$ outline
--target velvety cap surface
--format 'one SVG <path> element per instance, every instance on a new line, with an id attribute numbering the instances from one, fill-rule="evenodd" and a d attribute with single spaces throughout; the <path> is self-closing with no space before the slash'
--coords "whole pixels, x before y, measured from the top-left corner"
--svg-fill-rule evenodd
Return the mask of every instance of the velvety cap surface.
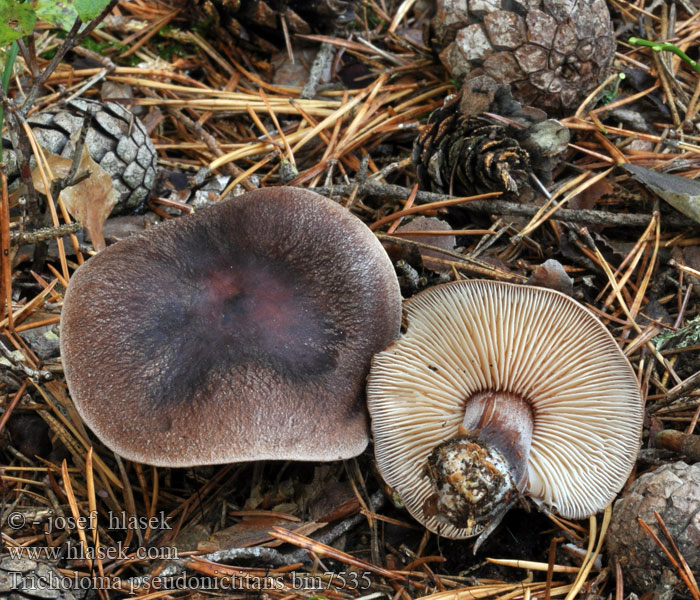
<path id="1" fill-rule="evenodd" d="M 369 440 L 363 387 L 372 355 L 397 338 L 400 322 L 400 294 L 394 270 L 380 243 L 361 221 L 335 203 L 312 192 L 293 188 L 260 189 L 190 216 L 173 220 L 110 247 L 86 262 L 73 274 L 65 298 L 61 322 L 61 350 L 66 377 L 79 413 L 104 443 L 128 459 L 157 465 L 182 466 L 261 459 L 332 460 L 358 455 Z"/>
<path id="2" fill-rule="evenodd" d="M 475 393 L 491 390 L 512 393 L 530 402 L 534 420 L 533 440 L 529 456 L 526 493 L 536 501 L 569 518 L 583 518 L 606 507 L 622 487 L 635 461 L 640 442 L 642 423 L 642 404 L 637 382 L 629 363 L 604 325 L 583 306 L 561 293 L 546 289 L 487 281 L 462 281 L 433 287 L 404 302 L 407 329 L 400 339 L 374 358 L 367 390 L 378 467 L 387 484 L 396 490 L 412 515 L 433 531 L 457 538 L 475 534 L 437 521 L 423 513 L 423 504 L 433 491 L 424 467 L 432 448 L 456 435 L 459 425 L 473 430 L 480 418 L 468 410 L 468 401 Z"/>

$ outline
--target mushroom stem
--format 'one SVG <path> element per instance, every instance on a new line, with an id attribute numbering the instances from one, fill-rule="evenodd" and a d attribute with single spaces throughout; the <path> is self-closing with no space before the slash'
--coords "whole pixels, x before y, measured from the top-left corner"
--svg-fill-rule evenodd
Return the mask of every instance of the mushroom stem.
<path id="1" fill-rule="evenodd" d="M 509 463 L 513 480 L 520 491 L 524 490 L 527 482 L 527 466 L 532 439 L 534 419 L 531 402 L 513 393 L 488 391 L 475 394 L 467 401 L 462 426 L 468 431 L 478 432 L 480 438 L 489 445 L 498 449 Z"/>
<path id="2" fill-rule="evenodd" d="M 436 446 L 428 458 L 427 468 L 435 493 L 429 497 L 424 506 L 425 513 L 457 527 L 478 532 L 504 515 L 504 507 L 509 506 L 525 490 L 527 482 L 527 466 L 533 430 L 533 415 L 529 402 L 516 394 L 489 391 L 477 393 L 466 401 L 463 423 L 456 436 Z"/>

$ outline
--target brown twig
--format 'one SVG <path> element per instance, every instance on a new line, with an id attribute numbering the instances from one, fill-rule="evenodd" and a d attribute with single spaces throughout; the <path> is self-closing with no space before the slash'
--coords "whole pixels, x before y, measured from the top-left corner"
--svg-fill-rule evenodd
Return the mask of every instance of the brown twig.
<path id="1" fill-rule="evenodd" d="M 556 214 L 556 219 L 591 226 L 618 227 L 646 227 L 654 216 L 650 214 L 621 213 L 584 209 L 559 209 Z M 524 204 L 519 204 L 502 200 L 478 200 L 464 204 L 461 208 L 469 212 L 517 216 L 534 216 L 540 207 Z M 358 186 L 357 192 L 360 196 L 399 200 L 408 198 L 411 190 L 400 186 L 373 182 L 366 182 Z M 309 188 L 318 193 L 332 197 L 345 195 L 352 192 L 354 185 L 338 185 Z M 437 202 L 454 199 L 452 196 L 423 191 L 419 191 L 416 196 L 416 203 Z M 688 227 L 689 223 L 685 216 L 666 216 L 663 222 L 672 227 Z"/>

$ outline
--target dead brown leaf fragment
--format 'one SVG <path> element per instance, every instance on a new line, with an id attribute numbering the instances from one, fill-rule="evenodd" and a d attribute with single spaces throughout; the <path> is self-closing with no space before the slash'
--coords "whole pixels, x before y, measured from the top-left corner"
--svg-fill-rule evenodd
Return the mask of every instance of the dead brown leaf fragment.
<path id="1" fill-rule="evenodd" d="M 59 201 L 63 203 L 71 216 L 87 229 L 95 250 L 100 251 L 106 247 L 102 229 L 118 199 L 111 176 L 98 164 L 91 157 L 84 146 L 77 174 L 89 172 L 88 176 L 77 183 L 62 190 L 59 196 Z M 73 160 L 54 154 L 46 154 L 46 160 L 55 179 L 63 178 L 69 175 Z M 32 172 L 33 184 L 39 192 L 46 194 L 47 191 L 36 167 Z"/>

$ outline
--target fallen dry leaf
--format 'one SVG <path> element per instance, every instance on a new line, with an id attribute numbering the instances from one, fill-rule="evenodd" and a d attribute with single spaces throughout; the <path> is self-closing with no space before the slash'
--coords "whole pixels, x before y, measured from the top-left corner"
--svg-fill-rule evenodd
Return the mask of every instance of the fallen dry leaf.
<path id="1" fill-rule="evenodd" d="M 671 174 L 661 173 L 635 164 L 623 164 L 622 167 L 631 174 L 638 181 L 644 184 L 677 210 L 695 221 L 700 223 L 700 183 L 694 180 Z"/>
<path id="2" fill-rule="evenodd" d="M 580 193 L 573 197 L 569 202 L 570 208 L 575 209 L 591 209 L 595 208 L 597 204 L 603 197 L 612 195 L 613 189 L 611 185 L 606 179 L 603 179 L 589 186 Z"/>
<path id="3" fill-rule="evenodd" d="M 112 179 L 108 173 L 90 157 L 86 147 L 83 147 L 78 173 L 89 171 L 90 175 L 79 183 L 65 189 L 60 193 L 59 198 L 73 218 L 86 228 L 91 238 L 94 249 L 98 252 L 106 247 L 102 230 L 104 223 L 109 216 L 118 199 Z M 61 178 L 68 175 L 73 161 L 55 154 L 47 154 L 46 158 L 49 166 L 55 178 Z M 36 189 L 40 192 L 46 194 L 45 187 L 36 167 L 32 172 L 32 178 Z"/>

